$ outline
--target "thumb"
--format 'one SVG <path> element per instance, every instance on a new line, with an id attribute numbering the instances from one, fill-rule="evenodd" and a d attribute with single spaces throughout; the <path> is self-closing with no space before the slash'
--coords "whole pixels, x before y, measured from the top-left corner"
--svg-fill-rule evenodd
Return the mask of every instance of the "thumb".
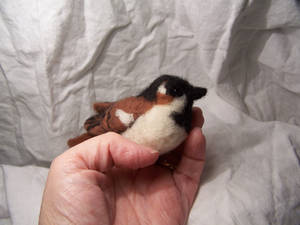
<path id="1" fill-rule="evenodd" d="M 143 168 L 152 165 L 158 159 L 159 153 L 153 149 L 143 146 L 137 144 L 125 138 L 120 135 L 115 133 L 110 132 L 105 134 L 92 138 L 68 150 L 63 157 L 69 157 L 73 158 L 72 162 L 74 162 L 77 168 L 81 168 L 97 170 L 103 172 L 110 170 L 113 166 L 130 169 L 134 169 Z"/>

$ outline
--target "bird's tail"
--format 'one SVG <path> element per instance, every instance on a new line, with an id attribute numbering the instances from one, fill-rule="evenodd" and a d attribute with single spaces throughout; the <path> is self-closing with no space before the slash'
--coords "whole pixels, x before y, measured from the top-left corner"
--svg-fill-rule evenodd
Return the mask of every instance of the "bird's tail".
<path id="1" fill-rule="evenodd" d="M 69 147 L 72 147 L 76 145 L 81 143 L 82 142 L 91 138 L 94 137 L 94 136 L 87 133 L 85 133 L 81 135 L 71 139 L 69 139 L 67 143 Z"/>

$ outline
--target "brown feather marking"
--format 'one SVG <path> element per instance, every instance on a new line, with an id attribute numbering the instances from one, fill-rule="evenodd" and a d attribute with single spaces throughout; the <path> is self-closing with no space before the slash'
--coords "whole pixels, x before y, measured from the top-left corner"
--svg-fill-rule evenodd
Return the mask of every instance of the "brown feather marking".
<path id="1" fill-rule="evenodd" d="M 89 131 L 96 126 L 100 125 L 103 119 L 104 115 L 104 113 L 100 114 L 97 114 L 87 119 L 84 124 L 84 128 L 88 131 Z"/>

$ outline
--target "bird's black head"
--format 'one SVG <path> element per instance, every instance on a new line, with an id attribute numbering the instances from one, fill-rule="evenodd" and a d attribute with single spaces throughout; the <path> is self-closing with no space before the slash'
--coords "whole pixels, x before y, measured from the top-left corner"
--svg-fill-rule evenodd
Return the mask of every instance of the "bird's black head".
<path id="1" fill-rule="evenodd" d="M 143 97 L 149 101 L 156 101 L 159 95 L 157 94 L 161 94 L 173 97 L 174 101 L 176 99 L 182 103 L 178 104 L 179 107 L 170 115 L 175 119 L 176 123 L 185 128 L 188 133 L 191 127 L 192 112 L 192 108 L 194 100 L 200 99 L 201 97 L 205 96 L 207 92 L 206 88 L 199 87 L 195 87 L 185 80 L 179 77 L 170 75 L 162 75 L 152 82 L 149 87 L 148 87 L 138 95 Z"/>
<path id="2" fill-rule="evenodd" d="M 182 97 L 180 96 L 186 95 L 188 101 L 193 101 L 199 99 L 204 96 L 206 95 L 207 89 L 205 88 L 192 86 L 189 82 L 179 77 L 171 75 L 162 75 L 153 81 L 145 90 L 141 92 L 139 96 L 142 96 L 149 101 L 155 101 L 157 96 L 158 91 L 159 92 L 163 94 L 169 95 L 175 98 L 178 97 Z"/>

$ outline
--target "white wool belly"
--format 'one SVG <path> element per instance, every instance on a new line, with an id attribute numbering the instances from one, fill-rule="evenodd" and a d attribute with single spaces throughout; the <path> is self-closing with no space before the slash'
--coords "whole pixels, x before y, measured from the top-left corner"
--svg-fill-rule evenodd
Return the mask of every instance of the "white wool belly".
<path id="1" fill-rule="evenodd" d="M 154 106 L 148 111 L 137 119 L 132 126 L 122 133 L 123 136 L 139 144 L 153 148 L 160 152 L 161 155 L 176 148 L 187 136 L 187 134 L 184 128 L 176 124 L 170 115 L 174 112 L 181 112 L 184 106 L 185 102 L 185 98 L 184 96 L 180 98 L 174 99 L 172 103 L 165 105 L 158 105 Z"/>

